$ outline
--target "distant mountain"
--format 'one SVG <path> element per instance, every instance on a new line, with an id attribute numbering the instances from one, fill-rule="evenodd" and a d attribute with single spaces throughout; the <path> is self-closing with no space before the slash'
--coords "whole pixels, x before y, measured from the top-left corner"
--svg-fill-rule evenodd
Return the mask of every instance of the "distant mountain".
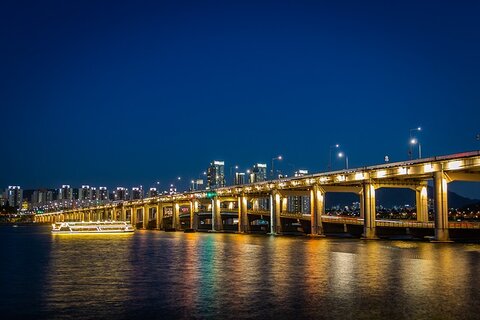
<path id="1" fill-rule="evenodd" d="M 390 208 L 394 206 L 405 205 L 415 206 L 415 191 L 408 189 L 396 189 L 382 188 L 377 190 L 376 191 L 376 201 L 377 205 L 382 205 L 383 207 Z M 351 193 L 342 193 L 326 193 L 326 209 L 336 205 L 345 206 L 349 206 L 354 202 L 359 202 L 360 200 L 358 195 Z M 473 204 L 480 203 L 480 199 L 472 199 L 464 197 L 454 192 L 448 191 L 448 206 L 452 208 L 461 208 Z M 427 191 L 429 199 L 433 199 L 433 188 L 429 187 Z"/>

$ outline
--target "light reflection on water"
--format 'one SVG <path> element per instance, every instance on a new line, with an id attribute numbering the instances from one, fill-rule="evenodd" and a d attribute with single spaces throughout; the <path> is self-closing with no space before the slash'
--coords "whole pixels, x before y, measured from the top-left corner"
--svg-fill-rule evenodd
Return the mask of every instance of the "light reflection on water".
<path id="1" fill-rule="evenodd" d="M 248 235 L 197 233 L 193 234 L 140 231 L 130 236 L 51 236 L 47 228 L 32 227 L 14 231 L 2 227 L 1 274 L 1 314 L 8 318 L 57 319 L 73 318 L 86 319 L 112 318 L 121 319 L 144 318 L 283 318 L 428 319 L 476 319 L 479 311 L 480 284 L 477 272 L 480 259 L 480 246 L 475 244 L 435 244 L 419 242 L 387 241 L 367 241 L 344 239 L 311 239 L 300 237 L 275 237 Z"/>

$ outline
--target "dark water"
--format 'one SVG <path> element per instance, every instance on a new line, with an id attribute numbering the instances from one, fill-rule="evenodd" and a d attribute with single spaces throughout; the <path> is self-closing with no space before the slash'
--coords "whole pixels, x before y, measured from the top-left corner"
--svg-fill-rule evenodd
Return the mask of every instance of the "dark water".
<path id="1" fill-rule="evenodd" d="M 344 239 L 317 239 L 226 234 L 193 234 L 138 231 L 134 235 L 106 236 L 52 236 L 48 226 L 28 227 L 0 227 L 0 317 L 29 319 L 94 319 L 237 318 L 385 319 L 478 319 L 480 312 L 480 244 L 435 244 L 419 242 L 389 241 L 368 241 Z"/>

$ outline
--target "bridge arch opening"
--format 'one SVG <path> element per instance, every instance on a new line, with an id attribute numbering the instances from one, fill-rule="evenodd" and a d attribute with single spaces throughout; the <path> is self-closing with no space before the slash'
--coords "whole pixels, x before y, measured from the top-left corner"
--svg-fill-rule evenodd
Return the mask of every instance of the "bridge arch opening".
<path id="1" fill-rule="evenodd" d="M 448 216 L 449 221 L 462 222 L 480 222 L 480 181 L 453 181 L 448 184 L 448 207 L 449 209 Z"/>
<path id="2" fill-rule="evenodd" d="M 421 203 L 417 203 L 417 199 L 416 195 L 417 191 L 410 188 L 379 187 L 375 191 L 376 219 L 393 220 L 415 220 L 420 219 L 419 214 Z M 418 193 L 424 193 L 423 196 L 426 197 L 426 191 L 419 187 Z"/>

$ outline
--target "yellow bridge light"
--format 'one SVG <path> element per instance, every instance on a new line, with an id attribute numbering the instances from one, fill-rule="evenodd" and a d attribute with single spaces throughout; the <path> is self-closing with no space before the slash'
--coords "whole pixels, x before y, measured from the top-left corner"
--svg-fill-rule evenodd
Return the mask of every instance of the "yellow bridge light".
<path id="1" fill-rule="evenodd" d="M 448 170 L 454 170 L 459 169 L 463 166 L 463 162 L 459 160 L 455 160 L 457 161 L 452 161 L 448 162 L 447 167 Z"/>

